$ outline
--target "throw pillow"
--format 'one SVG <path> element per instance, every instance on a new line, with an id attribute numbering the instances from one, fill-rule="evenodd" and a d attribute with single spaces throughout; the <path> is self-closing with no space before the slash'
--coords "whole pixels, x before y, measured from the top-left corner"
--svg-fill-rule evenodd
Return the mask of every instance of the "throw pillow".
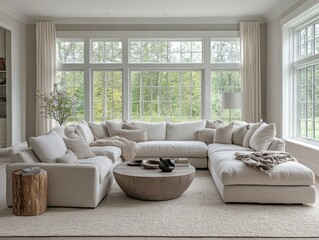
<path id="1" fill-rule="evenodd" d="M 206 120 L 206 124 L 205 128 L 208 128 L 215 129 L 219 127 L 223 126 L 225 125 L 221 122 L 223 121 L 217 120 Z"/>
<path id="2" fill-rule="evenodd" d="M 70 126 L 66 126 L 64 132 L 66 137 L 68 138 L 72 138 L 79 139 L 83 140 L 83 137 L 82 137 L 80 132 L 79 131 L 76 127 L 77 126 L 72 126 L 72 125 Z"/>
<path id="3" fill-rule="evenodd" d="M 29 163 L 36 163 L 40 162 L 38 157 L 35 155 L 34 151 L 30 148 L 19 152 L 18 154 L 17 152 L 17 156 L 20 161 L 20 162 Z"/>
<path id="4" fill-rule="evenodd" d="M 88 123 L 91 130 L 93 134 L 95 140 L 99 139 L 103 139 L 103 138 L 107 137 L 106 131 L 107 132 L 106 128 L 106 124 L 105 122 L 103 123 L 97 124 L 99 123 L 90 122 Z"/>
<path id="5" fill-rule="evenodd" d="M 106 124 L 108 135 L 110 137 L 116 136 L 116 132 L 114 131 L 122 129 L 123 125 L 123 122 L 119 122 L 111 121 L 108 120 L 105 122 Z"/>
<path id="6" fill-rule="evenodd" d="M 249 129 L 247 133 L 244 138 L 243 143 L 243 145 L 241 146 L 249 148 L 250 146 L 249 144 L 251 137 L 254 133 L 262 124 L 263 123 L 258 123 L 254 124 L 249 124 Z"/>
<path id="7" fill-rule="evenodd" d="M 232 136 L 232 140 L 233 144 L 234 144 L 238 145 L 243 146 L 243 141 L 249 129 L 249 125 L 247 123 L 246 125 L 238 127 L 234 127 Z"/>
<path id="8" fill-rule="evenodd" d="M 232 144 L 232 139 L 233 125 L 232 123 L 226 126 L 223 126 L 216 128 L 216 132 L 215 133 L 213 142 L 215 143 Z"/>
<path id="9" fill-rule="evenodd" d="M 57 134 L 63 138 L 66 137 L 65 132 L 65 126 L 56 126 L 58 127 L 54 127 L 52 130 L 56 132 Z"/>
<path id="10" fill-rule="evenodd" d="M 79 131 L 81 135 L 82 136 L 85 143 L 89 144 L 93 142 L 94 142 L 94 136 L 91 130 L 86 121 L 83 121 L 77 124 L 77 128 Z"/>
<path id="11" fill-rule="evenodd" d="M 59 163 L 73 163 L 78 159 L 76 155 L 70 150 L 68 149 L 66 154 L 63 156 L 56 159 L 56 162 Z"/>
<path id="12" fill-rule="evenodd" d="M 115 130 L 116 136 L 122 137 L 128 140 L 135 142 L 143 142 L 147 141 L 146 129 L 139 130 L 135 130 L 119 129 L 120 130 Z"/>
<path id="13" fill-rule="evenodd" d="M 77 157 L 79 159 L 83 159 L 95 156 L 91 149 L 89 147 L 86 143 L 79 139 L 75 139 L 65 138 L 63 139 L 66 145 L 67 149 L 71 150 Z"/>
<path id="14" fill-rule="evenodd" d="M 214 137 L 214 136 L 216 129 L 210 129 L 204 128 L 206 129 L 202 129 L 198 131 L 197 137 L 197 141 L 201 141 L 207 144 L 209 144 L 213 143 Z"/>
<path id="15" fill-rule="evenodd" d="M 166 129 L 166 140 L 175 141 L 196 141 L 197 139 L 197 134 L 198 130 L 206 128 L 205 127 L 205 120 L 201 120 L 201 121 L 188 122 L 178 123 L 167 122 Z"/>
<path id="16" fill-rule="evenodd" d="M 67 148 L 61 136 L 59 136 L 56 132 L 52 131 L 51 131 L 45 135 L 40 136 L 36 137 L 30 137 L 30 145 L 38 158 L 39 158 L 41 162 L 52 163 L 56 162 L 56 158 L 63 156 L 64 156 L 67 151 Z"/>
<path id="17" fill-rule="evenodd" d="M 269 124 L 263 123 L 254 133 L 251 138 L 249 144 L 251 148 L 259 152 L 263 152 L 267 150 L 270 146 L 274 138 L 275 138 L 276 132 L 275 124 L 273 123 Z"/>

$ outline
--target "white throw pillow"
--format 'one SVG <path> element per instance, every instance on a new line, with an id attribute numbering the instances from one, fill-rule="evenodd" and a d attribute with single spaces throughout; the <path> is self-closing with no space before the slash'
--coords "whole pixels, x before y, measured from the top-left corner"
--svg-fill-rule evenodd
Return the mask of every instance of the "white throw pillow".
<path id="1" fill-rule="evenodd" d="M 56 132 L 57 134 L 63 138 L 66 137 L 65 132 L 65 126 L 56 126 L 58 127 L 54 127 L 52 130 Z"/>
<path id="2" fill-rule="evenodd" d="M 233 129 L 233 125 L 232 123 L 226 126 L 223 126 L 216 128 L 216 132 L 215 133 L 213 142 L 215 143 L 232 144 L 232 137 Z"/>
<path id="3" fill-rule="evenodd" d="M 146 129 L 139 130 L 135 130 L 119 129 L 120 130 L 115 130 L 116 136 L 122 137 L 127 139 L 128 140 L 136 142 L 143 142 L 147 141 Z"/>
<path id="4" fill-rule="evenodd" d="M 56 162 L 59 163 L 73 163 L 77 160 L 78 160 L 77 156 L 70 150 L 68 149 L 66 154 L 63 156 L 56 159 Z"/>
<path id="5" fill-rule="evenodd" d="M 166 140 L 175 141 L 195 141 L 197 140 L 197 136 L 198 130 L 206 128 L 205 127 L 206 121 L 204 120 L 200 120 L 202 121 L 189 122 L 177 123 L 167 122 L 166 129 Z"/>
<path id="6" fill-rule="evenodd" d="M 107 137 L 106 123 L 105 122 L 101 123 L 98 123 L 90 122 L 88 123 L 91 130 L 94 136 L 95 141 L 96 140 L 98 139 L 102 139 L 106 137 Z"/>
<path id="7" fill-rule="evenodd" d="M 262 124 L 263 123 L 258 123 L 254 124 L 249 124 L 249 129 L 247 133 L 244 138 L 243 143 L 243 145 L 241 146 L 249 148 L 250 146 L 249 144 L 251 137 L 254 133 Z"/>
<path id="8" fill-rule="evenodd" d="M 76 126 L 70 125 L 71 126 L 66 126 L 64 131 L 67 138 L 79 139 L 84 141 L 84 140 L 79 130 Z"/>
<path id="9" fill-rule="evenodd" d="M 91 157 L 94 157 L 95 155 L 92 151 L 88 145 L 81 140 L 79 139 L 75 139 L 65 138 L 63 139 L 66 145 L 67 149 L 71 150 L 77 157 L 79 159 L 83 159 Z"/>
<path id="10" fill-rule="evenodd" d="M 132 122 L 131 126 L 135 129 L 146 129 L 147 139 L 147 141 L 164 141 L 166 138 L 166 122 L 156 123 L 138 122 Z M 124 130 L 124 125 L 123 128 Z"/>
<path id="11" fill-rule="evenodd" d="M 198 131 L 197 137 L 197 141 L 201 141 L 207 144 L 209 144 L 213 143 L 214 137 L 214 135 L 216 131 L 216 129 L 212 129 L 204 128 L 206 129 L 202 129 Z"/>
<path id="12" fill-rule="evenodd" d="M 85 143 L 89 144 L 93 142 L 94 142 L 94 136 L 90 128 L 87 123 L 88 122 L 83 121 L 77 124 L 77 128 L 81 134 L 81 136 L 82 136 Z"/>
<path id="13" fill-rule="evenodd" d="M 114 131 L 122 129 L 123 125 L 123 122 L 119 122 L 107 120 L 105 123 L 106 123 L 107 131 L 109 137 L 111 137 L 116 136 L 116 132 Z"/>
<path id="14" fill-rule="evenodd" d="M 233 144 L 239 145 L 241 146 L 243 145 L 243 141 L 249 129 L 249 125 L 247 123 L 246 125 L 238 127 L 234 126 L 232 137 L 232 140 Z"/>
<path id="15" fill-rule="evenodd" d="M 263 123 L 254 133 L 251 138 L 249 144 L 251 148 L 259 152 L 263 152 L 269 149 L 270 146 L 275 137 L 276 133 L 276 128 L 274 123 L 269 124 Z"/>
<path id="16" fill-rule="evenodd" d="M 56 162 L 56 158 L 63 156 L 64 156 L 67 151 L 66 145 L 65 144 L 61 136 L 59 136 L 56 132 L 52 131 L 51 131 L 45 135 L 40 136 L 36 137 L 30 137 L 30 145 L 38 158 L 39 158 L 41 162 L 53 163 Z"/>

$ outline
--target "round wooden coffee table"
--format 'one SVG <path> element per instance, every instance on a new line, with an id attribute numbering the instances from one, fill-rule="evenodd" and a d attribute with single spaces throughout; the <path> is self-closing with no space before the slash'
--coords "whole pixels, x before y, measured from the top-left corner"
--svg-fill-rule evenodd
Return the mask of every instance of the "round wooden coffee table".
<path id="1" fill-rule="evenodd" d="M 136 199 L 143 200 L 160 201 L 164 200 L 168 200 L 176 198 L 183 194 L 192 182 L 195 174 L 195 169 L 193 166 L 185 167 L 177 167 L 171 172 L 163 172 L 159 169 L 144 169 L 143 166 L 128 166 L 127 163 L 119 163 L 113 170 L 114 176 L 118 184 L 125 193 L 129 196 Z"/>

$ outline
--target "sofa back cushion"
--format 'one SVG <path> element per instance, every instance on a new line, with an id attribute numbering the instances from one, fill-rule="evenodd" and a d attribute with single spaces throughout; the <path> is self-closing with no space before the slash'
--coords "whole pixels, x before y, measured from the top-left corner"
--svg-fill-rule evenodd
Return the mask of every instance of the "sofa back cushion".
<path id="1" fill-rule="evenodd" d="M 67 150 L 66 146 L 61 136 L 60 136 L 54 131 L 50 131 L 48 134 L 36 137 L 30 137 L 30 145 L 38 158 L 39 158 L 41 162 L 53 163 L 56 162 L 56 158 L 64 156 L 66 154 Z"/>
<path id="2" fill-rule="evenodd" d="M 196 141 L 197 139 L 197 134 L 199 130 L 205 128 L 206 121 L 204 120 L 200 120 L 202 121 L 189 122 L 177 123 L 167 122 L 166 129 L 166 140 L 175 141 Z"/>
<path id="3" fill-rule="evenodd" d="M 83 121 L 77 124 L 77 128 L 79 131 L 85 143 L 89 144 L 93 142 L 94 142 L 94 136 L 91 130 L 86 121 Z"/>
<path id="4" fill-rule="evenodd" d="M 135 122 L 133 121 L 130 126 L 137 130 L 146 129 L 147 141 L 162 141 L 166 139 L 166 122 L 155 123 L 139 122 Z M 127 127 L 127 123 L 125 126 Z"/>
<path id="5" fill-rule="evenodd" d="M 198 131 L 197 137 L 197 141 L 199 141 L 203 142 L 207 144 L 209 144 L 213 143 L 214 137 L 214 136 L 216 129 L 212 129 L 207 128 L 203 129 L 202 129 Z"/>

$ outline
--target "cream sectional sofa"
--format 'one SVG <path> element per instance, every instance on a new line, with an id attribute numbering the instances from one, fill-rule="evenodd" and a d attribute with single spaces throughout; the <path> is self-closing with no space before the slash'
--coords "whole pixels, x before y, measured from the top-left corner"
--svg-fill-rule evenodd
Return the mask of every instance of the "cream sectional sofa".
<path id="1" fill-rule="evenodd" d="M 296 162 L 288 162 L 280 164 L 274 168 L 273 174 L 267 175 L 246 165 L 234 157 L 235 152 L 251 152 L 256 151 L 247 142 L 248 131 L 259 126 L 245 124 L 236 127 L 230 126 L 224 127 L 216 121 L 201 120 L 203 121 L 177 123 L 165 122 L 159 123 L 133 122 L 132 123 L 107 121 L 102 124 L 81 122 L 74 126 L 64 128 L 58 127 L 53 130 L 64 138 L 80 138 L 87 146 L 95 140 L 104 137 L 120 136 L 137 142 L 138 151 L 134 159 L 143 159 L 163 157 L 170 158 L 188 158 L 191 164 L 198 169 L 209 169 L 221 196 L 225 202 L 287 203 L 315 203 L 315 177 L 312 171 L 306 167 Z M 49 181 L 49 190 L 48 202 L 49 206 L 96 207 L 109 190 L 113 183 L 112 166 L 122 161 L 120 147 L 90 147 L 96 156 L 91 156 L 86 159 L 78 159 L 72 163 L 42 163 L 32 149 L 13 151 L 11 155 L 12 161 L 17 163 L 7 164 L 7 189 L 11 188 L 11 171 L 28 166 L 40 166 L 48 171 Z M 264 150 L 271 151 L 285 151 L 285 143 L 273 134 L 271 138 L 252 141 L 251 145 L 256 148 L 256 142 L 263 146 Z M 7 194 L 7 202 L 10 207 L 12 204 L 10 189 Z M 253 133 L 248 140 L 252 139 Z"/>

